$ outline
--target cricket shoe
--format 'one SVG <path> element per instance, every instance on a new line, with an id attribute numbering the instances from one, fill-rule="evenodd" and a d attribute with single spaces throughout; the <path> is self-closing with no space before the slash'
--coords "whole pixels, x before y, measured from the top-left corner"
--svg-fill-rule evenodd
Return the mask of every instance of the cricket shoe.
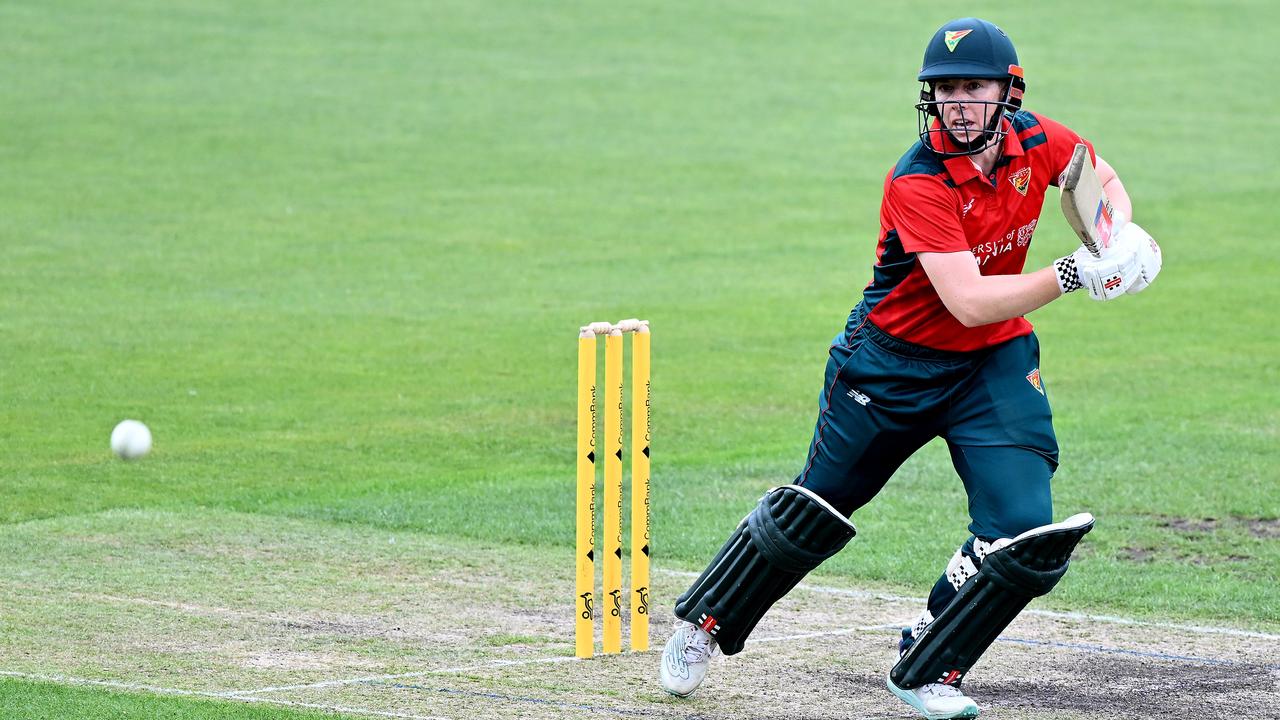
<path id="1" fill-rule="evenodd" d="M 660 684 L 665 691 L 678 697 L 688 697 L 699 687 L 705 676 L 716 648 L 714 640 L 698 625 L 684 621 L 680 621 L 664 649 L 661 660 L 660 671 Z"/>
<path id="2" fill-rule="evenodd" d="M 899 698 L 919 711 L 926 720 L 951 720 L 961 718 L 976 718 L 979 714 L 979 709 L 975 701 L 965 695 L 959 688 L 939 683 L 932 683 L 913 689 L 901 689 L 890 679 L 886 679 L 888 689 Z"/>

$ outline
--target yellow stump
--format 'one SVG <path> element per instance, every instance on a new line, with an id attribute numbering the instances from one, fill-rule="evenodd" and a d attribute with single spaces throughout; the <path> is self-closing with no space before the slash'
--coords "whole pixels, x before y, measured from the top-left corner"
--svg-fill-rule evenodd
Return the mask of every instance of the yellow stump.
<path id="1" fill-rule="evenodd" d="M 633 370 L 632 427 L 631 546 L 631 649 L 637 651 L 644 651 L 649 649 L 650 503 L 649 480 L 651 423 L 650 414 L 650 337 L 648 325 L 643 323 L 633 336 L 632 353 Z"/>
<path id="2" fill-rule="evenodd" d="M 614 329 L 606 336 L 605 357 L 604 419 L 603 424 L 605 456 L 603 526 L 603 577 L 602 598 L 605 605 L 603 617 L 602 648 L 604 653 L 621 653 L 622 579 L 622 502 L 623 374 L 623 339 L 621 331 Z"/>
<path id="3" fill-rule="evenodd" d="M 596 415 L 596 343 L 594 333 L 584 327 L 579 336 L 576 504 L 576 585 L 575 616 L 575 653 L 577 657 L 591 657 L 594 653 L 593 606 L 594 578 L 595 506 L 595 452 L 597 420 Z"/>

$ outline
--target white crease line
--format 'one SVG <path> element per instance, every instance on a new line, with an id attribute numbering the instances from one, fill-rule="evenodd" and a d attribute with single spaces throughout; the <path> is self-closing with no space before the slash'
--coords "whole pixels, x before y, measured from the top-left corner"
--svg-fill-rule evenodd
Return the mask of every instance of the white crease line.
<path id="1" fill-rule="evenodd" d="M 428 676 L 432 675 L 475 671 L 506 666 L 577 661 L 571 655 L 521 660 L 500 660 L 481 664 L 392 675 L 325 681 L 317 683 L 237 691 L 236 695 L 244 695 L 293 690 L 322 688 Z M 1280 635 L 1218 627 L 1189 625 L 1138 620 L 1120 617 L 1038 609 L 1027 609 L 1022 613 L 1049 618 L 1167 629 L 1204 634 L 1212 634 L 1280 641 Z M 891 594 L 802 583 L 800 589 L 818 593 L 919 605 L 926 603 L 925 598 L 916 598 Z M 886 624 L 749 640 L 748 644 L 828 637 L 875 630 L 898 629 L 899 625 Z M 655 572 L 672 576 L 697 578 L 699 573 L 655 569 Z"/>
<path id="2" fill-rule="evenodd" d="M 1141 620 L 1116 616 L 1031 608 L 1024 610 L 1024 614 L 1057 619 L 1087 621 L 1130 626 L 1151 627 L 1189 632 L 1199 634 L 1210 634 L 1280 641 L 1280 634 L 1268 633 L 1216 626 L 1193 625 Z M 74 595 L 124 603 L 134 603 L 171 608 L 202 615 L 280 623 L 287 622 L 338 622 L 314 619 L 303 616 L 296 617 L 197 605 L 187 603 L 86 593 L 70 593 Z M 818 593 L 919 605 L 925 604 L 927 599 L 876 592 L 801 583 L 798 588 Z M 696 578 L 699 574 L 694 572 L 654 569 L 655 573 L 681 577 Z"/>
<path id="3" fill-rule="evenodd" d="M 140 597 L 131 597 L 97 593 L 68 592 L 69 596 L 123 604 L 134 604 L 146 606 L 167 608 L 199 616 L 225 620 L 243 620 L 289 626 L 295 625 L 305 629 L 326 630 L 324 626 L 341 627 L 357 623 L 367 622 L 372 623 L 371 619 L 362 616 L 338 615 L 327 617 L 305 614 L 294 615 L 200 605 L 187 602 L 171 601 Z M 384 636 L 390 633 L 390 628 L 378 628 L 366 635 Z"/>
<path id="4" fill-rule="evenodd" d="M 884 630 L 900 630 L 901 626 L 896 624 L 882 624 L 880 625 L 871 625 L 838 630 L 824 631 L 783 636 L 768 637 L 755 639 L 748 639 L 745 644 L 750 645 L 762 643 L 799 640 L 852 634 L 858 632 L 866 632 Z"/>
<path id="5" fill-rule="evenodd" d="M 1033 608 L 1024 610 L 1023 614 L 1067 620 L 1078 620 L 1110 624 L 1158 628 L 1202 634 L 1211 634 L 1280 641 L 1280 634 L 1275 634 L 1224 627 L 1182 624 L 1140 620 L 1108 615 L 1098 615 L 1075 612 L 1057 611 Z M 917 598 L 890 594 L 801 583 L 796 588 L 813 592 L 866 599 L 874 599 L 892 602 L 901 602 L 923 605 L 928 601 L 924 598 Z M 699 577 L 699 573 L 692 572 L 654 569 L 655 573 L 680 577 L 695 578 Z"/>
<path id="6" fill-rule="evenodd" d="M 1087 621 L 1123 625 L 1152 627 L 1177 630 L 1199 634 L 1211 634 L 1280 641 L 1280 634 L 1275 634 L 1224 627 L 1180 624 L 1138 620 L 1116 616 L 1100 615 L 1072 612 L 1033 609 L 1024 611 L 1030 614 L 1062 619 Z"/>
<path id="7" fill-rule="evenodd" d="M 451 720 L 451 718 L 433 715 L 427 716 L 404 713 L 339 706 L 255 697 L 224 696 L 236 700 L 251 703 L 259 703 L 345 713 L 394 718 L 405 720 Z"/>
<path id="8" fill-rule="evenodd" d="M 229 693 L 187 690 L 115 681 L 79 678 L 61 675 L 44 675 L 13 671 L 0 671 L 1 676 L 71 685 L 95 686 L 132 691 L 145 691 L 157 694 L 181 696 L 204 697 L 244 702 L 296 707 L 346 713 L 395 718 L 406 720 L 452 720 L 442 716 L 426 716 L 358 708 L 308 703 L 279 699 L 245 696 Z"/>
<path id="9" fill-rule="evenodd" d="M 580 659 L 574 656 L 556 656 L 518 660 L 497 660 L 479 664 L 406 673 L 382 675 L 340 680 L 332 680 L 313 683 L 271 687 L 229 692 L 222 694 L 229 697 L 234 696 L 238 697 L 264 693 L 323 688 L 422 677 L 440 674 L 462 673 L 501 667 L 568 662 L 574 662 Z"/>
<path id="10" fill-rule="evenodd" d="M 571 662 L 583 660 L 574 656 L 553 656 L 518 660 L 497 660 L 484 663 L 422 671 L 338 680 L 321 681 L 314 683 L 270 687 L 247 690 L 229 691 L 219 695 L 229 697 L 247 697 L 258 694 L 324 688 L 423 677 L 434 675 L 471 672 L 503 667 Z M 749 639 L 746 644 L 765 643 L 845 635 L 854 633 L 881 630 L 897 630 L 901 626 L 889 624 L 881 624 L 792 635 Z M 622 656 L 641 653 L 628 652 L 616 654 Z"/>
<path id="11" fill-rule="evenodd" d="M 1217 626 L 1194 625 L 1141 620 L 1116 616 L 1032 608 L 1022 611 L 1028 615 L 1066 620 L 1086 621 L 1129 626 L 1150 627 L 1195 633 L 1280 641 L 1280 634 L 1269 633 Z M 75 595 L 123 603 L 133 603 L 172 608 L 197 614 L 280 623 L 293 622 L 336 622 L 310 618 L 303 616 L 296 617 L 197 605 L 187 603 L 99 594 L 71 593 Z M 801 583 L 798 588 L 812 592 L 867 599 L 923 605 L 927 599 L 884 593 Z M 697 578 L 699 573 L 655 568 L 654 573 L 678 577 Z"/>
<path id="12" fill-rule="evenodd" d="M 98 593 L 68 592 L 68 596 L 124 604 L 133 604 L 177 610 L 190 614 L 221 619 L 246 620 L 265 622 L 305 622 L 308 618 L 277 615 L 253 611 L 238 610 L 213 606 L 204 606 L 185 602 L 169 601 L 140 597 L 129 597 Z"/>
<path id="13" fill-rule="evenodd" d="M 117 681 L 84 679 L 61 675 L 44 675 L 13 671 L 0 671 L 0 676 L 4 676 L 63 684 L 99 686 L 124 690 L 145 691 L 160 694 L 211 697 L 220 697 L 219 694 L 211 692 L 186 690 Z"/>

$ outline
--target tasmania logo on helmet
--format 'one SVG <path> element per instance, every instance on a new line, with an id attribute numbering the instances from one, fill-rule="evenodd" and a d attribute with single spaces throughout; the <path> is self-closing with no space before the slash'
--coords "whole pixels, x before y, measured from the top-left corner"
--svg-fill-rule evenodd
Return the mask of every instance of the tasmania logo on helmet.
<path id="1" fill-rule="evenodd" d="M 970 29 L 955 31 L 946 31 L 944 34 L 944 41 L 950 53 L 954 52 L 959 41 L 974 31 Z"/>

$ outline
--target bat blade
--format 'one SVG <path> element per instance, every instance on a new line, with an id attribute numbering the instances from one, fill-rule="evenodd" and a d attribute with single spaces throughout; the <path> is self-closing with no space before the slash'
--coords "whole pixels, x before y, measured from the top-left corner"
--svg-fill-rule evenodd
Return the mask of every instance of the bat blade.
<path id="1" fill-rule="evenodd" d="M 1071 159 L 1059 180 L 1062 210 L 1069 224 L 1080 238 L 1085 247 L 1096 257 L 1100 257 L 1103 251 L 1111 245 L 1114 217 L 1114 209 L 1102 186 L 1092 162 L 1086 145 L 1079 143 L 1075 148 Z"/>

